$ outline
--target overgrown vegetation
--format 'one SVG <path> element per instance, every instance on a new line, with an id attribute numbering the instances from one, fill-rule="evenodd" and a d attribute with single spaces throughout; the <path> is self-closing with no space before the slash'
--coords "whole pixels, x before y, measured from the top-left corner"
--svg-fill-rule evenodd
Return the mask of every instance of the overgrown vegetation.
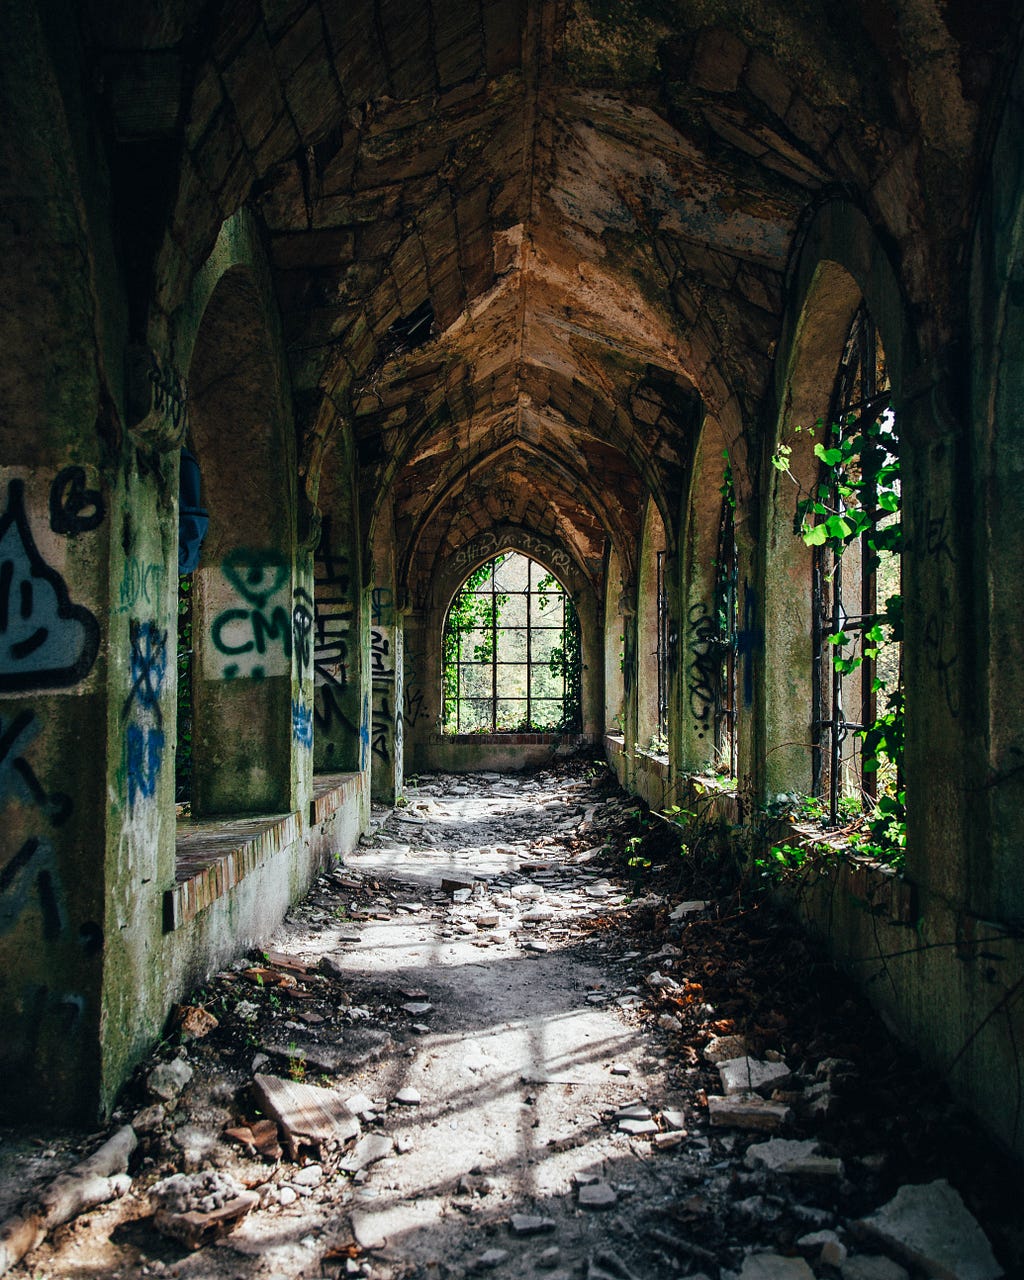
<path id="1" fill-rule="evenodd" d="M 899 561 L 903 540 L 898 442 L 893 415 L 889 411 L 849 416 L 842 422 L 826 427 L 821 419 L 809 432 L 816 440 L 813 451 L 821 465 L 817 484 L 811 493 L 805 491 L 789 466 L 793 447 L 781 444 L 772 459 L 775 468 L 790 477 L 799 489 L 794 528 L 808 546 L 832 552 L 833 575 L 850 548 L 859 547 L 863 558 L 861 573 L 877 575 L 876 611 L 860 619 L 856 629 L 839 629 L 827 637 L 836 671 L 846 676 L 870 661 L 878 711 L 873 721 L 857 732 L 862 742 L 862 770 L 877 775 L 876 792 L 856 830 L 849 831 L 849 848 L 898 868 L 903 867 L 906 839 L 906 796 L 903 781 L 905 713 L 899 646 L 903 638 L 903 614 L 899 575 Z M 786 870 L 805 861 L 790 845 L 771 850 L 774 867 Z M 853 797 L 853 805 L 863 810 L 859 797 Z"/>
<path id="2" fill-rule="evenodd" d="M 545 571 L 528 591 L 498 589 L 500 569 L 514 559 L 528 561 L 518 553 L 507 552 L 483 564 L 467 577 L 450 606 L 443 642 L 443 732 L 566 732 L 578 730 L 581 722 L 582 665 L 578 616 L 571 597 L 554 575 Z M 527 619 L 533 647 L 527 637 Z"/>

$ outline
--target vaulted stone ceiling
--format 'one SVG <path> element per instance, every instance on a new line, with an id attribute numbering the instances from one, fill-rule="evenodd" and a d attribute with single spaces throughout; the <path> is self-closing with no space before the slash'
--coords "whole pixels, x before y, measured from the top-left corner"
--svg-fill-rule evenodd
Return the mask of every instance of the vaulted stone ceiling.
<path id="1" fill-rule="evenodd" d="M 609 537 L 630 565 L 647 492 L 658 498 L 672 528 L 704 403 L 731 439 L 742 484 L 746 439 L 769 379 L 782 306 L 784 275 L 805 213 L 823 193 L 853 192 L 925 279 L 938 264 L 915 247 L 915 198 L 932 197 L 932 218 L 947 224 L 949 253 L 958 252 L 964 212 L 947 194 L 973 162 L 980 100 L 998 67 L 999 13 L 934 1 L 765 4 L 760 0 L 343 0 L 271 0 L 139 8 L 95 1 L 91 18 L 104 95 L 123 157 L 138 155 L 137 144 L 162 145 L 180 163 L 180 184 L 166 194 L 170 229 L 153 261 L 159 304 L 147 323 L 173 311 L 223 218 L 248 199 L 266 225 L 301 428 L 308 442 L 349 422 L 357 443 L 367 524 L 386 485 L 394 495 L 399 558 L 424 567 L 486 525 L 505 518 L 562 539 L 596 580 Z"/>

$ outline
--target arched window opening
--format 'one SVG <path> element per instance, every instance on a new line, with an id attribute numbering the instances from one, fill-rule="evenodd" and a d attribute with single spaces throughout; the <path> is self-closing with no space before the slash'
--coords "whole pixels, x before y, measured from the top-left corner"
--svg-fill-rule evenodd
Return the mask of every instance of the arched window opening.
<path id="1" fill-rule="evenodd" d="M 714 696 L 714 744 L 716 768 L 734 778 L 737 772 L 737 604 L 738 554 L 735 533 L 735 498 L 731 468 L 726 452 L 721 492 L 722 500 L 719 522 L 715 566 L 715 622 L 717 629 L 718 660 L 716 664 Z"/>
<path id="2" fill-rule="evenodd" d="M 658 550 L 656 554 L 656 598 L 657 620 L 656 648 L 657 688 L 657 739 L 663 743 L 667 742 L 668 726 L 669 678 L 668 668 L 669 628 L 669 615 L 665 568 L 666 550 Z"/>
<path id="3" fill-rule="evenodd" d="M 508 551 L 486 562 L 469 575 L 453 599 L 446 618 L 443 651 L 443 731 L 449 734 L 578 731 L 581 725 L 581 667 L 579 625 L 573 601 L 561 582 L 538 562 L 518 552 Z"/>
<path id="4" fill-rule="evenodd" d="M 882 346 L 870 315 L 862 304 L 855 315 L 837 371 L 824 435 L 813 447 L 820 464 L 816 492 L 798 505 L 798 529 L 813 548 L 812 792 L 826 804 L 831 825 L 877 803 L 880 794 L 887 794 L 902 809 L 899 759 L 902 742 L 899 444 Z"/>

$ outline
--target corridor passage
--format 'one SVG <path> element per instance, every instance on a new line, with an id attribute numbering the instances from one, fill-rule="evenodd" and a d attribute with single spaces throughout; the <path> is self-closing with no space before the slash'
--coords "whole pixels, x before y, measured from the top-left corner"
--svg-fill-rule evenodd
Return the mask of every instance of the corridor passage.
<path id="1" fill-rule="evenodd" d="M 38 1280 L 167 1276 L 228 1280 L 365 1276 L 383 1280 L 438 1280 L 482 1274 L 513 1280 L 732 1280 L 894 1280 L 933 1275 L 979 1280 L 1020 1274 L 1019 1183 L 944 1092 L 895 1045 L 862 1000 L 768 902 L 757 879 L 739 880 L 721 859 L 681 849 L 679 829 L 622 795 L 604 766 L 579 759 L 528 775 L 425 776 L 407 781 L 405 805 L 376 811 L 358 850 L 321 878 L 273 937 L 195 990 L 166 1039 L 129 1084 L 110 1132 L 131 1126 L 130 1189 L 54 1232 L 8 1274 Z M 5 1135 L 0 1150 L 2 1217 L 107 1137 Z"/>

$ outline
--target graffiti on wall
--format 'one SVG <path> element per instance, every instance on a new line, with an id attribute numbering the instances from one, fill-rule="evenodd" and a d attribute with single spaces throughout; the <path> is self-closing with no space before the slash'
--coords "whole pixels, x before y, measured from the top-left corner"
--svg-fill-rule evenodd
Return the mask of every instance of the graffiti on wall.
<path id="1" fill-rule="evenodd" d="M 355 612 L 347 557 L 331 551 L 331 519 L 326 516 L 314 565 L 315 604 L 313 630 L 314 712 L 316 727 L 329 734 L 336 723 L 344 731 L 358 737 L 359 729 L 352 721 L 348 702 L 350 633 L 354 622 Z"/>
<path id="2" fill-rule="evenodd" d="M 276 550 L 236 548 L 225 557 L 216 590 L 223 607 L 216 611 L 210 632 L 216 676 L 226 680 L 241 678 L 259 679 L 289 673 L 292 648 L 292 616 L 289 595 L 289 567 Z"/>
<path id="3" fill-rule="evenodd" d="M 130 659 L 130 690 L 123 709 L 124 729 L 124 770 L 127 787 L 129 809 L 134 810 L 139 800 L 150 799 L 154 796 L 162 767 L 165 742 L 161 704 L 167 669 L 167 630 L 161 631 L 152 620 L 143 621 L 132 618 L 129 623 Z"/>
<path id="4" fill-rule="evenodd" d="M 392 589 L 388 587 L 374 587 L 371 592 L 371 622 L 373 626 L 389 626 L 393 623 L 394 609 L 394 601 Z"/>
<path id="5" fill-rule="evenodd" d="M 162 597 L 165 569 L 161 563 L 143 560 L 136 556 L 128 556 L 125 560 L 118 592 L 117 612 L 121 614 L 133 612 L 152 612 L 154 616 L 162 616 Z"/>
<path id="6" fill-rule="evenodd" d="M 301 747 L 305 749 L 313 748 L 313 716 L 312 709 L 306 705 L 303 699 L 293 700 L 291 706 L 293 739 Z"/>
<path id="7" fill-rule="evenodd" d="M 58 473 L 51 485 L 49 504 L 51 529 L 58 534 L 71 536 L 96 529 L 102 524 L 105 516 L 105 507 L 102 495 L 98 490 L 87 488 L 85 469 L 79 466 L 68 466 Z"/>
<path id="8" fill-rule="evenodd" d="M 23 481 L 16 479 L 9 482 L 7 507 L 0 521 L 0 693 L 69 686 L 81 681 L 91 669 L 99 647 L 100 631 L 98 621 L 86 608 L 72 603 L 64 579 L 42 559 L 33 538 L 25 510 Z"/>
<path id="9" fill-rule="evenodd" d="M 418 651 L 406 650 L 404 654 L 403 670 L 404 674 L 403 703 L 403 717 L 405 726 L 412 729 L 426 713 L 424 691 L 421 681 L 424 655 Z"/>
<path id="10" fill-rule="evenodd" d="M 516 531 L 511 540 L 517 549 L 542 561 L 563 572 L 569 572 L 571 565 L 567 552 L 554 544 L 532 535 Z M 474 564 L 497 555 L 504 543 L 494 531 L 487 531 L 453 553 L 448 560 L 459 569 L 470 567 Z"/>
<path id="11" fill-rule="evenodd" d="M 690 662 L 687 673 L 687 687 L 690 711 L 696 723 L 701 737 L 707 731 L 715 705 L 718 663 L 720 650 L 718 628 L 705 603 L 697 603 L 690 607 L 688 617 Z"/>
<path id="12" fill-rule="evenodd" d="M 293 592 L 292 627 L 292 639 L 299 682 L 303 681 L 312 661 L 312 645 L 314 614 L 313 609 L 313 600 L 304 588 L 296 588 Z"/>

